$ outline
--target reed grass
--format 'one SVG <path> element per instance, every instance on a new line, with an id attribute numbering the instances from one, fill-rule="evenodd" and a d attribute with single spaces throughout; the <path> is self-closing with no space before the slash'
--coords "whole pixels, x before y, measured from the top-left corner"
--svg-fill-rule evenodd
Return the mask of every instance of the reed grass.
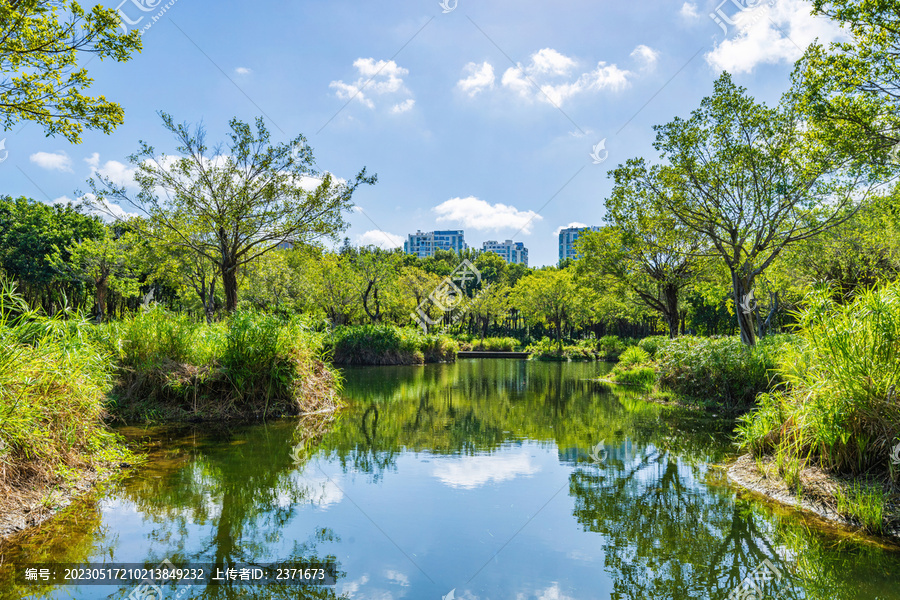
<path id="1" fill-rule="evenodd" d="M 351 326 L 338 328 L 334 334 L 333 359 L 336 365 L 406 365 L 454 361 L 459 348 L 458 343 L 447 335 L 426 335 L 420 330 L 412 328 L 404 328 L 388 325 L 370 325 Z"/>

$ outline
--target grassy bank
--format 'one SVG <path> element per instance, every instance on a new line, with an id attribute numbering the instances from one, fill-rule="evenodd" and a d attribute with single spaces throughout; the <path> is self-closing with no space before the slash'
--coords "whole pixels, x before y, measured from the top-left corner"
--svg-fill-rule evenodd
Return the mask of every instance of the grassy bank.
<path id="1" fill-rule="evenodd" d="M 520 342 L 516 338 L 508 337 L 496 337 L 476 338 L 469 336 L 463 340 L 460 335 L 457 339 L 460 351 L 479 351 L 502 352 L 513 352 L 520 346 Z"/>
<path id="2" fill-rule="evenodd" d="M 111 412 L 126 420 L 260 418 L 306 413 L 336 407 L 340 382 L 338 375 L 323 359 L 324 336 L 310 329 L 300 317 L 288 318 L 248 311 L 235 313 L 220 322 L 210 324 L 157 308 L 102 326 L 94 334 L 112 356 L 117 365 L 117 384 L 112 395 Z"/>
<path id="3" fill-rule="evenodd" d="M 362 325 L 337 328 L 334 332 L 332 354 L 334 363 L 340 365 L 408 365 L 454 361 L 459 349 L 458 343 L 447 335 L 426 335 L 421 330 L 413 328 L 401 328 L 389 325 Z"/>
<path id="4" fill-rule="evenodd" d="M 739 442 L 763 465 L 766 458 L 774 462 L 774 469 L 763 471 L 784 479 L 799 495 L 809 491 L 805 475 L 811 467 L 835 478 L 833 489 L 821 499 L 873 532 L 900 527 L 900 507 L 890 501 L 900 490 L 900 334 L 900 282 L 865 292 L 853 302 L 843 306 L 835 304 L 827 291 L 814 294 L 805 310 L 798 315 L 800 328 L 799 343 L 783 352 L 776 369 L 786 384 L 783 389 L 759 396 L 759 408 L 744 416 L 738 430 Z"/>
<path id="5" fill-rule="evenodd" d="M 119 471 L 121 462 L 134 462 L 134 457 L 123 445 L 120 438 L 104 425 L 106 398 L 113 385 L 113 375 L 108 355 L 90 339 L 91 324 L 84 321 L 51 319 L 32 313 L 7 284 L 0 282 L 0 467 L 0 531 L 7 532 L 38 522 L 66 503 L 76 489 L 82 488 L 86 480 L 99 480 Z"/>

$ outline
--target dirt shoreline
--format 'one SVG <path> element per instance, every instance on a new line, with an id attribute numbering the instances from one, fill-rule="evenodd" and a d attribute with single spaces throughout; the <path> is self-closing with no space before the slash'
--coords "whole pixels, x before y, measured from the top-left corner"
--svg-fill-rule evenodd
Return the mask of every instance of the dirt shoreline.
<path id="1" fill-rule="evenodd" d="M 810 513 L 832 525 L 845 530 L 849 533 L 860 534 L 887 542 L 893 545 L 900 544 L 900 502 L 894 501 L 885 507 L 885 512 L 893 515 L 894 527 L 887 529 L 882 536 L 874 536 L 864 531 L 859 524 L 839 513 L 835 507 L 835 492 L 843 482 L 824 473 L 821 469 L 810 467 L 801 472 L 800 480 L 804 490 L 801 498 L 781 478 L 764 475 L 758 468 L 756 462 L 748 453 L 737 459 L 726 471 L 729 482 L 743 489 L 762 496 L 768 499 Z M 770 467 L 774 468 L 774 460 L 770 458 L 763 462 L 763 467 L 768 471 Z"/>
<path id="2" fill-rule="evenodd" d="M 22 532 L 38 526 L 54 517 L 78 499 L 90 492 L 116 474 L 112 473 L 102 476 L 92 469 L 82 473 L 78 480 L 62 489 L 51 487 L 45 487 L 39 490 L 30 489 L 6 490 L 0 503 L 0 544 Z"/>

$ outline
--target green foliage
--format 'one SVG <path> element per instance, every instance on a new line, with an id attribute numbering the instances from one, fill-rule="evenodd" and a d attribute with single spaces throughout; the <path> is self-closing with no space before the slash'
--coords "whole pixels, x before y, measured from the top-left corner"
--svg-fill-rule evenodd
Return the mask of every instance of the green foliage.
<path id="1" fill-rule="evenodd" d="M 660 348 L 670 339 L 665 336 L 649 336 L 638 341 L 638 347 L 647 353 L 651 358 L 655 357 Z"/>
<path id="2" fill-rule="evenodd" d="M 781 380 L 774 372 L 779 353 L 789 344 L 790 338 L 786 336 L 774 336 L 765 338 L 755 347 L 749 348 L 736 337 L 706 338 L 684 336 L 669 341 L 657 351 L 656 360 L 659 381 L 662 386 L 684 397 L 710 406 L 723 408 L 727 410 L 742 410 L 754 405 L 758 394 L 771 391 Z"/>
<path id="3" fill-rule="evenodd" d="M 311 330 L 304 319 L 297 317 L 284 318 L 252 311 L 237 311 L 223 321 L 209 324 L 155 307 L 129 318 L 100 327 L 96 334 L 114 354 L 121 365 L 115 412 L 128 418 L 145 418 L 149 413 L 171 418 L 203 417 L 208 418 L 250 417 L 304 413 L 335 405 L 334 391 L 340 387 L 337 375 L 321 361 L 324 349 L 323 335 Z"/>
<path id="4" fill-rule="evenodd" d="M 621 339 L 617 336 L 613 335 L 607 335 L 598 340 L 597 345 L 597 350 L 601 358 L 605 360 L 617 360 L 620 356 L 634 341 L 630 339 Z"/>
<path id="5" fill-rule="evenodd" d="M 481 351 L 506 352 L 513 352 L 520 344 L 516 338 L 508 337 L 489 337 L 482 339 L 474 339 L 470 342 L 465 342 L 466 350 Z"/>
<path id="6" fill-rule="evenodd" d="M 86 69 L 77 65 L 89 63 L 91 59 L 84 60 L 85 55 L 125 62 L 142 47 L 139 30 L 127 33 L 120 30 L 121 22 L 115 10 L 97 5 L 88 13 L 74 0 L 2 0 L 0 4 L 0 73 L 4 74 L 0 87 L 0 128 L 7 130 L 20 121 L 32 121 L 42 126 L 49 136 L 60 134 L 72 143 L 79 143 L 84 127 L 109 133 L 123 121 L 124 109 L 102 96 L 92 97 L 82 94 L 93 83 Z"/>
<path id="7" fill-rule="evenodd" d="M 567 362 L 568 361 L 590 361 L 597 360 L 597 354 L 590 346 L 584 345 L 565 345 L 561 347 L 549 338 L 545 337 L 540 340 L 535 341 L 528 345 L 525 350 L 531 353 L 531 358 L 535 360 Z"/>
<path id="8" fill-rule="evenodd" d="M 767 396 L 756 411 L 744 416 L 738 430 L 740 442 L 756 455 L 778 452 L 803 463 L 814 462 L 827 470 L 836 472 L 879 474 L 897 481 L 900 475 L 890 460 L 891 450 L 900 440 L 900 405 L 896 391 L 900 386 L 900 281 L 878 289 L 866 290 L 852 303 L 842 306 L 834 302 L 827 287 L 811 294 L 807 308 L 799 314 L 799 343 L 787 351 L 778 362 L 778 373 L 788 384 L 787 388 Z"/>
<path id="9" fill-rule="evenodd" d="M 367 176 L 364 167 L 352 182 L 342 182 L 330 174 L 316 172 L 313 151 L 301 134 L 288 143 L 274 144 L 262 118 L 256 119 L 254 131 L 251 125 L 235 118 L 230 121 L 231 139 L 227 149 L 207 146 L 205 128 L 176 123 L 169 114 L 160 113 L 164 126 L 178 141 L 179 158 L 162 155 L 145 142 L 129 160 L 136 170 L 135 180 L 141 191 L 135 196 L 109 178 L 97 173 L 89 182 L 96 197 L 96 206 L 103 208 L 108 200 L 137 207 L 148 216 L 148 221 L 135 223 L 144 237 L 167 241 L 175 247 L 197 254 L 213 263 L 222 277 L 226 310 L 234 311 L 238 304 L 238 272 L 284 243 L 310 243 L 325 237 L 334 237 L 347 227 L 342 215 L 352 207 L 351 197 L 359 185 L 376 183 L 377 178 Z M 300 182 L 310 177 L 322 182 L 312 191 L 305 190 Z"/>
<path id="10" fill-rule="evenodd" d="M 76 472 L 94 470 L 104 473 L 116 462 L 133 459 L 121 444 L 121 439 L 104 426 L 106 395 L 112 386 L 112 374 L 108 355 L 90 340 L 91 325 L 81 320 L 62 321 L 32 312 L 10 283 L 0 279 L 0 443 L 0 487 L 14 486 L 18 490 L 42 490 L 51 485 L 69 486 Z"/>
<path id="11" fill-rule="evenodd" d="M 451 361 L 455 360 L 458 349 L 458 343 L 447 335 L 427 335 L 414 328 L 401 328 L 389 325 L 376 325 L 375 324 L 337 328 L 334 333 L 333 359 L 336 364 L 351 365 L 396 365 Z"/>
<path id="12" fill-rule="evenodd" d="M 643 349 L 637 346 L 629 346 L 620 356 L 617 365 L 621 365 L 623 367 L 628 367 L 645 364 L 650 361 L 650 355 Z"/>
<path id="13" fill-rule="evenodd" d="M 839 513 L 850 516 L 860 524 L 863 528 L 872 533 L 879 534 L 883 532 L 885 524 L 885 495 L 881 485 L 873 486 L 855 482 L 845 491 L 842 486 L 837 486 L 836 493 L 837 509 Z"/>

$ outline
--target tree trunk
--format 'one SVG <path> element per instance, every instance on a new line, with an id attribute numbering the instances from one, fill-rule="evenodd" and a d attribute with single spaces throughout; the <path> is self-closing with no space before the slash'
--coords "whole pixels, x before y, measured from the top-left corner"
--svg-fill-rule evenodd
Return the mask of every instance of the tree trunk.
<path id="1" fill-rule="evenodd" d="M 238 295 L 237 270 L 236 266 L 227 266 L 222 269 L 222 275 L 225 298 L 225 311 L 232 312 L 236 310 L 238 302 Z"/>
<path id="2" fill-rule="evenodd" d="M 757 341 L 756 330 L 754 326 L 754 318 L 755 300 L 751 300 L 750 294 L 754 281 L 752 277 L 741 277 L 736 271 L 732 271 L 735 309 L 741 340 L 745 344 L 749 346 L 755 346 Z"/>
<path id="3" fill-rule="evenodd" d="M 679 317 L 678 287 L 672 284 L 663 286 L 663 298 L 665 305 L 665 316 L 669 330 L 669 337 L 673 339 L 678 336 L 680 328 Z"/>
<path id="4" fill-rule="evenodd" d="M 96 281 L 95 299 L 97 308 L 97 322 L 101 323 L 105 320 L 108 289 L 107 278 L 108 277 L 104 276 Z"/>

